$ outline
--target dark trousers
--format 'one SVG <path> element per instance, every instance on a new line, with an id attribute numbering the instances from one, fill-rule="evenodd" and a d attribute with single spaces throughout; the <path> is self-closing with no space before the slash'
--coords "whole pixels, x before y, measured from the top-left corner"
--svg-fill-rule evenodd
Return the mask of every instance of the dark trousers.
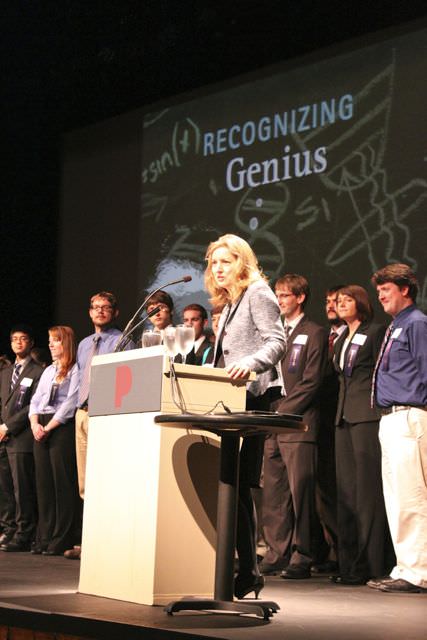
<path id="1" fill-rule="evenodd" d="M 338 553 L 340 573 L 344 575 L 350 574 L 364 578 L 385 575 L 390 568 L 390 539 L 386 518 L 381 476 L 381 452 L 378 438 L 379 422 L 371 422 L 352 424 L 343 421 L 342 425 L 336 429 L 337 511 L 338 533 Z"/>
<path id="2" fill-rule="evenodd" d="M 39 521 L 37 533 L 37 542 L 43 547 L 56 553 L 60 553 L 73 546 L 76 540 L 76 534 L 78 495 L 77 473 L 75 447 L 75 426 L 73 420 L 53 430 L 46 440 L 40 442 L 34 441 L 34 454 L 36 474 L 37 497 L 39 508 Z M 40 423 L 46 425 L 50 416 L 40 415 Z"/>
<path id="3" fill-rule="evenodd" d="M 311 565 L 313 558 L 313 542 L 314 530 L 317 523 L 315 507 L 316 444 L 309 442 L 290 442 L 281 440 L 280 436 L 273 436 L 266 438 L 264 452 L 263 530 L 268 549 L 264 561 L 273 564 L 282 560 L 287 564 Z"/>
<path id="4" fill-rule="evenodd" d="M 250 574 L 254 575 L 258 574 L 256 550 L 257 538 L 257 524 L 256 511 L 251 489 L 259 486 L 262 464 L 264 441 L 264 436 L 249 436 L 244 438 L 240 452 L 239 479 L 239 495 L 237 524 L 236 547 L 239 563 L 239 574 L 244 575 Z M 270 411 L 270 396 L 268 392 L 257 397 L 247 393 L 246 410 Z M 228 478 L 220 478 L 226 482 Z"/>
<path id="5" fill-rule="evenodd" d="M 33 540 L 36 525 L 37 515 L 33 454 L 29 452 L 18 452 L 10 451 L 6 444 L 1 444 L 0 449 L 0 511 L 1 525 L 4 532 L 13 532 L 17 541 L 24 542 L 29 542 Z"/>
<path id="6" fill-rule="evenodd" d="M 320 523 L 319 535 L 315 545 L 316 553 L 315 562 L 324 562 L 328 560 L 337 560 L 337 508 L 336 485 L 335 452 L 335 430 L 332 418 L 330 423 L 322 422 L 319 432 L 317 444 L 318 449 L 317 462 L 316 490 L 315 495 L 317 513 Z"/>

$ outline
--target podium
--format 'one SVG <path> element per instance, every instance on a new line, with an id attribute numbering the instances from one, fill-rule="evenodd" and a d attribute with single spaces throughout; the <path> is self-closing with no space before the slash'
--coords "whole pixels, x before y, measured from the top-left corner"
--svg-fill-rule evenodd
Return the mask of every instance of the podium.
<path id="1" fill-rule="evenodd" d="M 306 431 L 308 427 L 302 423 L 302 416 L 283 414 L 244 411 L 239 412 L 210 415 L 172 414 L 163 414 L 155 417 L 155 422 L 175 428 L 196 427 L 201 424 L 204 429 L 221 435 L 220 476 L 218 480 L 217 537 L 214 598 L 187 597 L 168 603 L 164 610 L 170 615 L 180 611 L 224 611 L 247 614 L 253 614 L 268 621 L 279 608 L 276 602 L 259 600 L 233 600 L 234 584 L 234 560 L 239 492 L 240 439 L 267 433 L 281 433 L 287 430 Z"/>
<path id="2" fill-rule="evenodd" d="M 172 429 L 155 424 L 154 419 L 161 414 L 180 414 L 180 409 L 175 405 L 171 391 L 169 362 L 161 346 L 94 357 L 91 373 L 88 446 L 79 592 L 148 605 L 163 604 L 192 593 L 204 598 L 212 598 L 215 572 L 216 522 L 216 509 L 219 457 L 219 438 L 203 429 Z M 222 369 L 175 364 L 179 393 L 187 411 L 206 414 L 220 399 L 232 412 L 245 410 L 245 382 L 232 383 Z"/>

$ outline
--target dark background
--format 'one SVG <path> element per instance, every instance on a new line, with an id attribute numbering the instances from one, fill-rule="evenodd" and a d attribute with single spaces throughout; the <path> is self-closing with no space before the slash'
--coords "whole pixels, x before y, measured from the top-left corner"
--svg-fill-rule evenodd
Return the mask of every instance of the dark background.
<path id="1" fill-rule="evenodd" d="M 8 350 L 8 331 L 13 323 L 27 321 L 34 326 L 39 344 L 45 344 L 47 327 L 57 321 L 66 323 L 66 318 L 55 317 L 61 255 L 58 245 L 62 154 L 65 133 L 195 88 L 219 81 L 356 37 L 364 37 L 380 29 L 397 27 L 427 14 L 426 1 L 401 2 L 380 0 L 368 4 L 353 0 L 337 2 L 291 1 L 201 2 L 185 0 L 143 1 L 135 2 L 119 1 L 110 6 L 105 2 L 49 2 L 45 3 L 15 2 L 3 5 L 0 45 L 2 76 L 2 164 L 1 227 L 2 249 L 1 280 L 0 353 Z M 95 277 L 91 288 L 91 273 L 84 284 L 96 291 L 104 261 L 111 261 L 97 238 L 91 238 L 80 245 L 67 247 L 78 263 L 79 251 L 92 251 Z M 70 295 L 73 307 L 81 300 L 81 314 L 86 315 L 86 296 L 82 282 L 67 273 L 69 292 L 61 290 L 62 297 Z M 130 300 L 121 310 L 126 318 L 133 308 Z M 89 321 L 83 330 L 91 331 Z"/>

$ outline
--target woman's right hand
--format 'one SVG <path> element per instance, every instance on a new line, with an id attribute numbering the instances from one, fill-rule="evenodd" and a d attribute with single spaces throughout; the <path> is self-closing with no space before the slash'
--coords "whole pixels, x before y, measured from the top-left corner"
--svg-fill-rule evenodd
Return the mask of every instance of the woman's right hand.
<path id="1" fill-rule="evenodd" d="M 31 424 L 31 427 L 34 438 L 37 441 L 41 441 L 46 438 L 48 434 L 44 431 L 43 426 L 38 423 L 33 423 L 35 424 Z"/>

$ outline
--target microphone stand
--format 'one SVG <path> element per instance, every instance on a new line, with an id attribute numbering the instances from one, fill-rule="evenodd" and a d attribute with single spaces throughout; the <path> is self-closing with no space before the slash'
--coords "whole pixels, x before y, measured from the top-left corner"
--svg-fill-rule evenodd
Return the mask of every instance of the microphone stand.
<path id="1" fill-rule="evenodd" d="M 162 285 L 150 293 L 144 300 L 127 324 L 124 330 L 121 338 L 118 342 L 114 350 L 116 352 L 122 350 L 122 343 L 124 338 L 129 336 L 136 327 L 132 326 L 135 320 L 151 298 L 160 290 L 170 286 L 184 282 L 188 282 L 192 280 L 192 276 L 186 275 L 181 278 Z M 143 319 L 135 326 L 138 326 L 152 315 L 154 315 L 154 310 Z M 127 340 L 125 347 L 129 342 L 131 340 Z M 158 308 L 156 308 L 155 314 L 158 312 Z"/>
<path id="2" fill-rule="evenodd" d="M 156 315 L 160 309 L 160 306 L 158 305 L 148 313 L 135 325 L 130 327 L 128 331 L 123 333 L 121 337 L 114 350 L 114 353 L 124 349 L 130 341 L 132 335 L 134 331 L 148 319 L 154 315 Z"/>

